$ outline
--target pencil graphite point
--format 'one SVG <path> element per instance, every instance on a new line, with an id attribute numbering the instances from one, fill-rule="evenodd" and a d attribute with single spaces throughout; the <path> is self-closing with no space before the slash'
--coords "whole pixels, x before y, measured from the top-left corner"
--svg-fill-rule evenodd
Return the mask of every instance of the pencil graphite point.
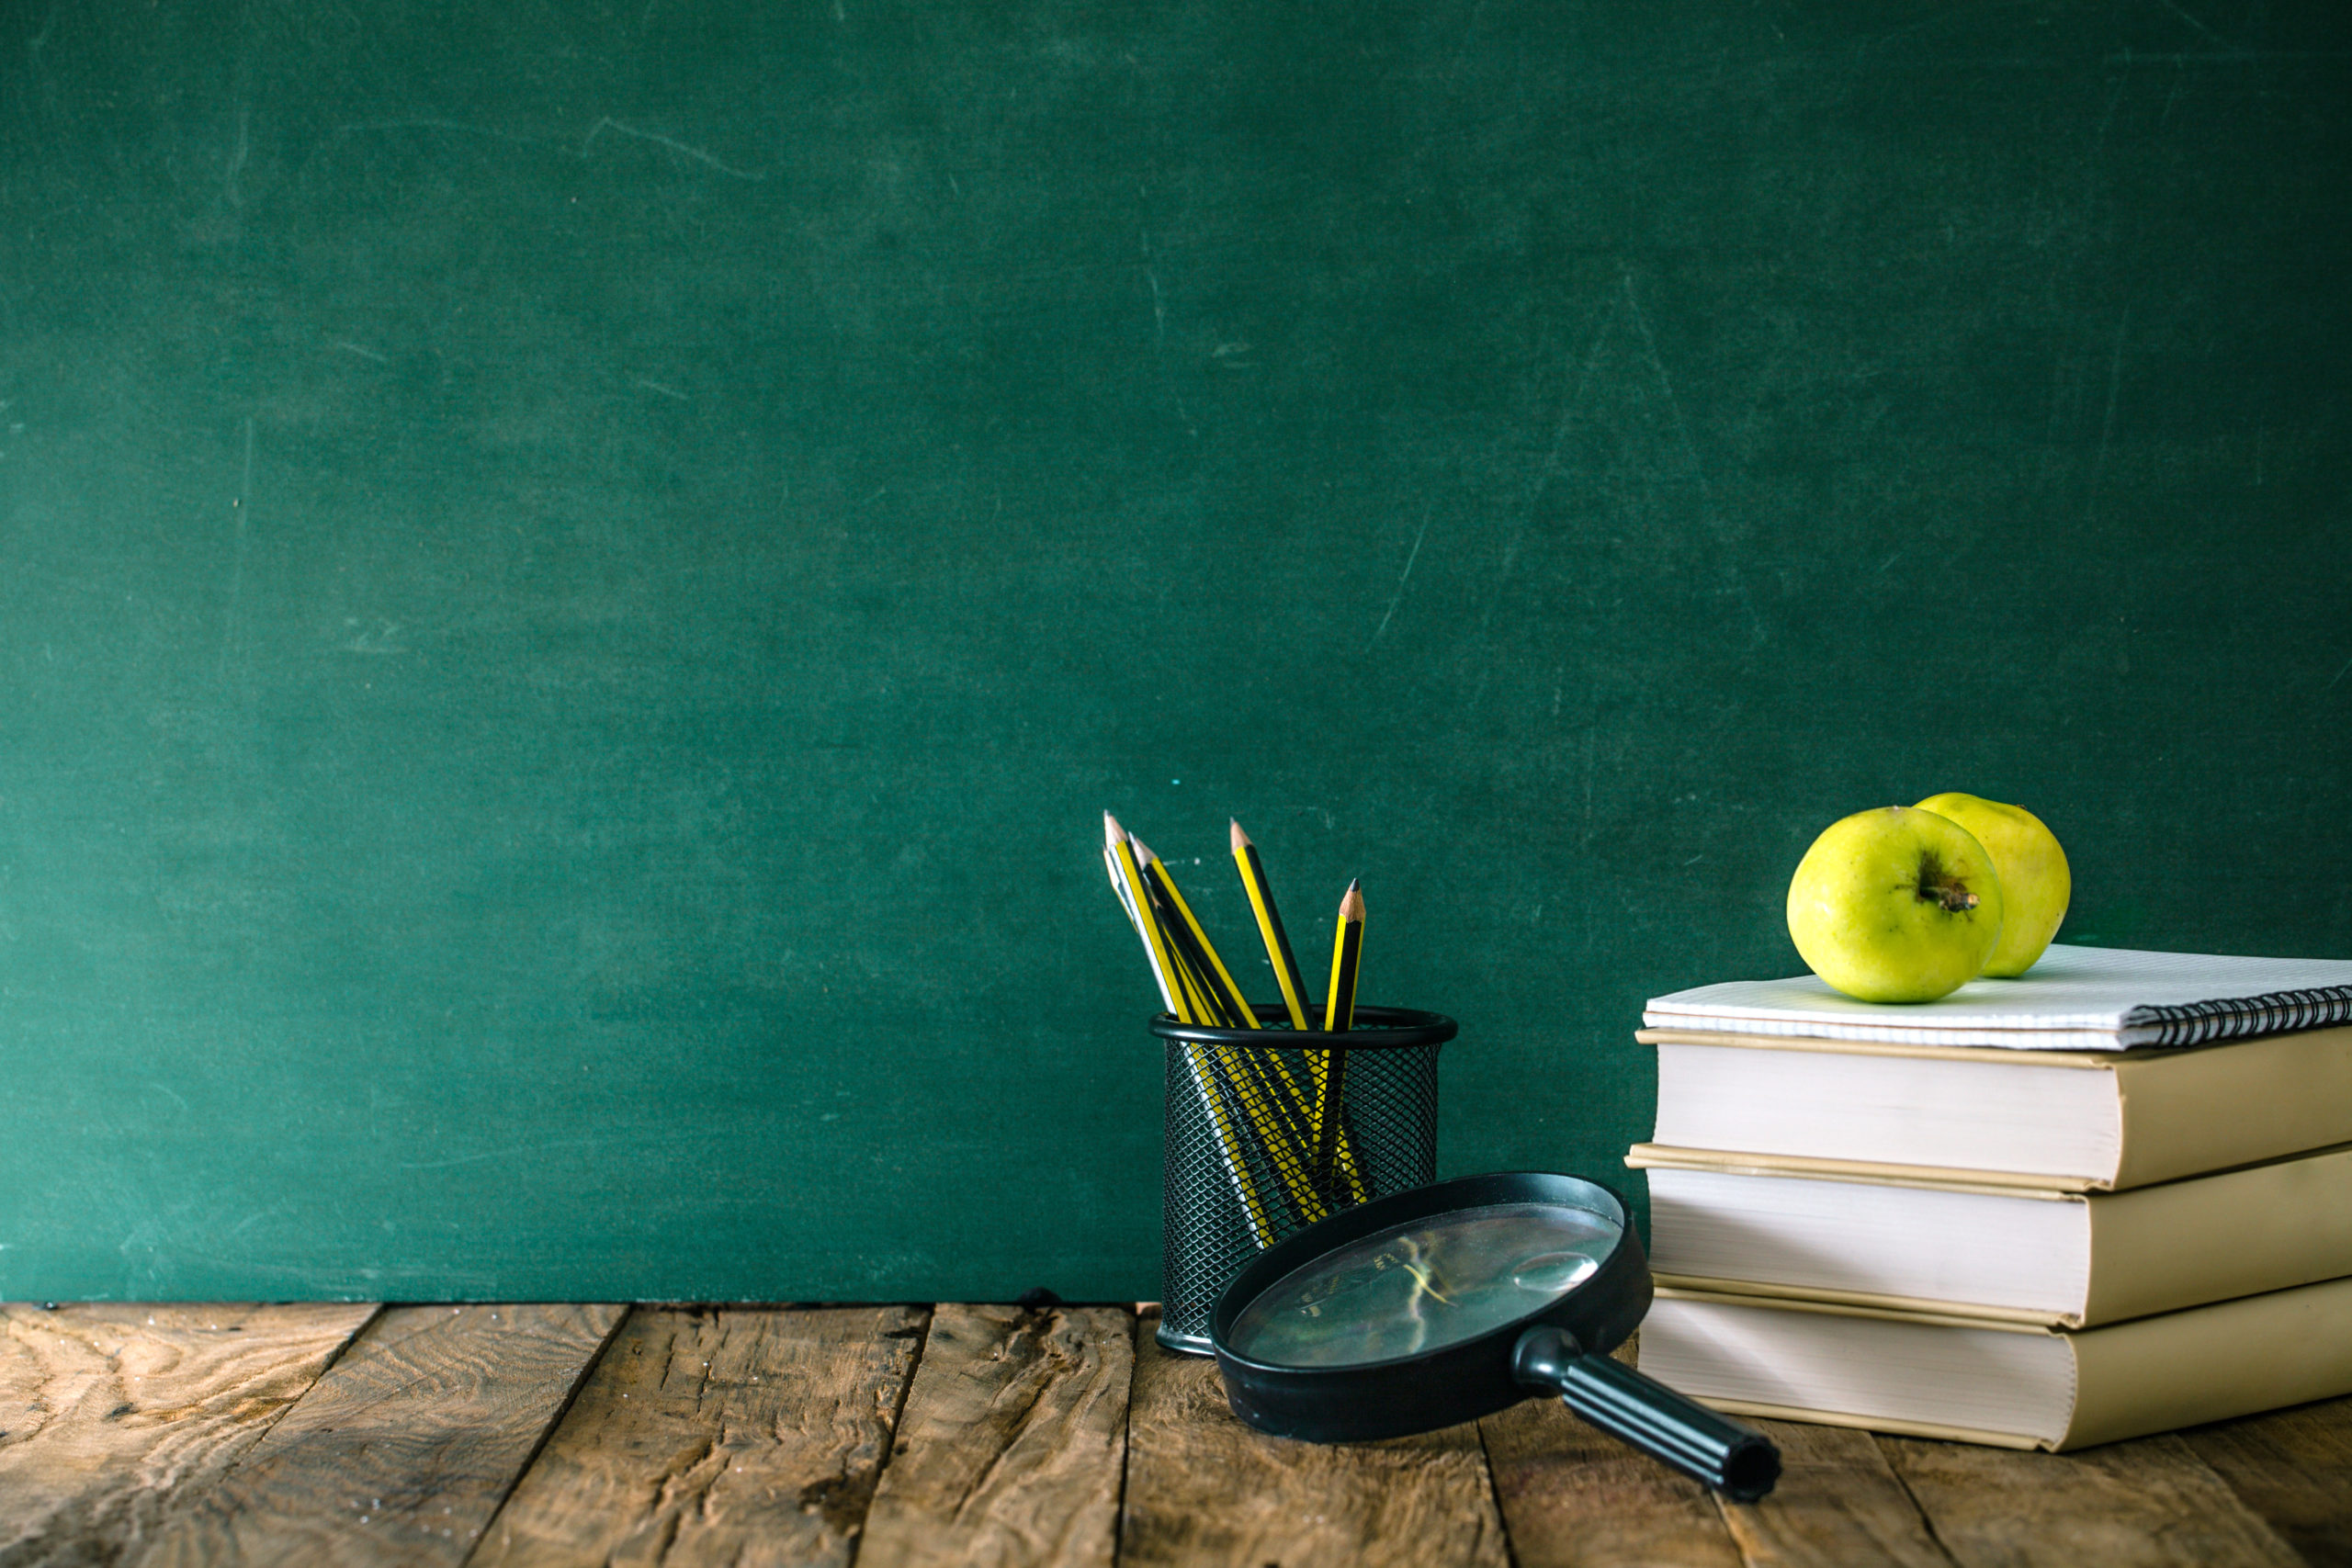
<path id="1" fill-rule="evenodd" d="M 1139 839 L 1129 833 L 1128 840 L 1136 853 L 1139 865 L 1148 865 L 1157 863 L 1159 858 Z"/>
<path id="2" fill-rule="evenodd" d="M 1128 836 L 1112 813 L 1106 810 L 1103 814 L 1106 841 L 1106 845 L 1114 847 L 1126 840 Z"/>
<path id="3" fill-rule="evenodd" d="M 1344 920 L 1362 921 L 1365 917 L 1365 905 L 1360 890 L 1360 879 L 1353 879 L 1342 898 L 1340 908 L 1340 918 Z"/>

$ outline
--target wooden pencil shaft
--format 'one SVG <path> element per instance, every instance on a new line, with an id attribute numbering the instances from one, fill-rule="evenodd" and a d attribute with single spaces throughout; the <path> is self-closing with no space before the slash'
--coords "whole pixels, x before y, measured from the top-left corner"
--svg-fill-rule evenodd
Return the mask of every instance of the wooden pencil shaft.
<path id="1" fill-rule="evenodd" d="M 1220 1066 L 1259 1138 L 1260 1148 L 1295 1224 L 1311 1224 L 1326 1213 L 1319 1195 L 1309 1179 L 1304 1151 L 1284 1136 L 1280 1119 L 1261 1084 L 1254 1079 L 1246 1047 L 1216 1046 Z"/>
<path id="2" fill-rule="evenodd" d="M 1257 849 L 1236 822 L 1232 825 L 1233 852 L 1272 967 L 1274 972 L 1293 1028 L 1304 1032 L 1311 1027 L 1306 1016 L 1305 983 L 1284 929 Z"/>
<path id="3" fill-rule="evenodd" d="M 1286 1115 L 1293 1122 L 1306 1129 L 1306 1146 L 1312 1146 L 1312 1113 L 1314 1101 L 1312 1093 L 1301 1088 L 1297 1079 L 1280 1053 L 1271 1050 L 1253 1053 L 1254 1059 L 1262 1064 L 1261 1072 L 1279 1083 Z"/>
<path id="4" fill-rule="evenodd" d="M 1356 1141 L 1351 1130 L 1347 1106 L 1341 1104 L 1334 1119 L 1337 1123 L 1336 1163 L 1339 1175 L 1346 1185 L 1345 1202 L 1350 1205 L 1367 1201 L 1373 1195 L 1356 1152 Z M 1342 1206 L 1338 1194 L 1331 1199 L 1334 1208 Z"/>
<path id="5" fill-rule="evenodd" d="M 1196 1021 L 1218 1027 L 1230 1027 L 1223 1009 L 1202 981 L 1198 972 L 1186 964 L 1179 953 L 1178 959 L 1180 988 L 1187 999 L 1188 1010 Z"/>
<path id="6" fill-rule="evenodd" d="M 1193 1044 L 1185 1048 L 1187 1076 L 1218 1138 L 1220 1157 L 1260 1248 L 1272 1244 L 1274 1230 L 1248 1168 L 1238 1129 L 1234 1126 L 1230 1109 L 1216 1081 L 1208 1047 Z"/>
<path id="7" fill-rule="evenodd" d="M 1266 1072 L 1266 1054 L 1248 1047 L 1218 1046 L 1214 1049 L 1228 1091 L 1264 1160 L 1272 1171 L 1295 1220 L 1303 1224 L 1320 1217 L 1324 1210 L 1321 1194 L 1306 1176 L 1316 1145 L 1313 1134 L 1302 1126 L 1274 1079 Z M 1182 964 L 1184 981 L 1198 999 L 1195 1005 L 1206 1014 L 1221 1010 L 1205 988 L 1207 981 L 1188 964 Z"/>
<path id="8" fill-rule="evenodd" d="M 1325 1032 L 1341 1033 L 1351 1028 L 1361 953 L 1363 905 L 1358 886 L 1352 881 L 1341 902 L 1334 940 L 1334 948 L 1325 1017 Z M 1347 1051 L 1335 1047 L 1329 1054 L 1318 1100 L 1317 1119 L 1317 1141 L 1314 1168 L 1318 1187 L 1329 1190 L 1337 1149 L 1337 1134 L 1345 1092 Z"/>
<path id="9" fill-rule="evenodd" d="M 1315 1181 L 1319 1189 L 1329 1191 L 1332 1185 L 1339 1134 L 1343 1116 L 1346 1088 L 1348 1052 L 1335 1049 L 1331 1054 L 1326 1089 L 1318 1120 L 1318 1130 L 1313 1167 Z"/>
<path id="10" fill-rule="evenodd" d="M 1283 1068 L 1283 1079 L 1290 1093 L 1294 1135 L 1305 1156 L 1313 1187 L 1327 1207 L 1334 1210 L 1364 1201 L 1367 1193 L 1343 1114 L 1333 1116 L 1327 1134 L 1326 1106 L 1342 1113 L 1344 1110 L 1336 1094 L 1327 1094 L 1331 1063 L 1338 1052 L 1306 1052 L 1313 1081 L 1304 1089 Z"/>
<path id="11" fill-rule="evenodd" d="M 1172 931 L 1180 928 L 1191 937 L 1224 991 L 1238 1006 L 1238 1027 L 1258 1028 L 1255 1014 L 1240 1003 L 1241 989 L 1227 969 L 1164 863 L 1155 855 L 1143 863 L 1143 870 L 1176 917 L 1167 922 Z"/>
<path id="12" fill-rule="evenodd" d="M 1285 1149 L 1303 1169 L 1316 1144 L 1311 1120 L 1312 1100 L 1301 1093 L 1295 1080 L 1275 1054 L 1252 1048 L 1240 1048 L 1239 1055 L 1255 1081 L 1260 1085 L 1283 1130 Z"/>
<path id="13" fill-rule="evenodd" d="M 1304 1087 L 1286 1062 L 1284 1049 L 1270 1048 L 1264 1051 L 1251 1050 L 1250 1057 L 1279 1081 L 1283 1099 L 1280 1102 L 1298 1149 L 1311 1152 L 1320 1145 L 1317 1111 L 1330 1053 L 1316 1051 L 1296 1052 L 1307 1063 L 1312 1081 Z M 1320 1194 L 1327 1207 L 1334 1209 L 1366 1201 L 1370 1195 L 1343 1106 L 1334 1135 L 1332 1168 L 1344 1190 L 1335 1190 L 1329 1179 L 1323 1181 Z"/>
<path id="14" fill-rule="evenodd" d="M 1214 989 L 1206 980 L 1203 963 L 1190 947 L 1187 936 L 1173 921 L 1169 909 L 1146 873 L 1145 888 L 1151 917 L 1159 931 L 1181 987 L 1193 999 L 1200 1021 L 1221 1027 L 1230 1027 L 1225 1010 L 1216 999 Z"/>
<path id="15" fill-rule="evenodd" d="M 1306 1224 L 1322 1216 L 1321 1196 L 1306 1176 L 1316 1142 L 1290 1113 L 1282 1093 L 1266 1073 L 1261 1054 L 1243 1047 L 1219 1046 L 1214 1049 L 1227 1097 L 1238 1111 L 1238 1125 L 1247 1125 L 1256 1148 L 1274 1175 L 1278 1190 L 1295 1223 Z M 1186 984 L 1204 1015 L 1216 1016 L 1224 1010 L 1209 989 L 1210 981 L 1188 961 L 1184 965 Z"/>
<path id="16" fill-rule="evenodd" d="M 1253 1011 L 1230 984 L 1230 979 L 1204 943 L 1196 930 L 1177 917 L 1164 896 L 1164 884 L 1156 884 L 1152 890 L 1156 900 L 1155 908 L 1177 954 L 1194 971 L 1205 992 L 1216 999 L 1225 1026 L 1255 1029 L 1261 1026 Z"/>
<path id="17" fill-rule="evenodd" d="M 1106 844 L 1104 858 L 1112 886 L 1125 914 L 1141 942 L 1164 1009 L 1172 1013 L 1177 1012 L 1176 999 L 1168 976 L 1162 969 L 1150 933 L 1146 928 L 1143 916 L 1136 909 L 1126 886 L 1116 856 Z"/>
<path id="18" fill-rule="evenodd" d="M 1178 978 L 1164 932 L 1152 912 L 1148 891 L 1130 843 L 1122 836 L 1111 846 L 1130 903 L 1142 931 L 1155 968 L 1170 981 L 1166 995 L 1171 1008 L 1185 1022 L 1202 1021 L 1183 1010 L 1182 991 L 1172 984 Z"/>
<path id="19" fill-rule="evenodd" d="M 1188 1054 L 1188 1068 L 1219 1137 L 1221 1159 L 1261 1246 L 1269 1245 L 1274 1234 L 1269 1214 L 1250 1174 L 1245 1124 L 1256 1130 L 1259 1143 L 1267 1136 L 1259 1115 L 1224 1066 L 1223 1052 L 1194 1046 Z M 1179 954 L 1173 986 L 1179 1004 L 1171 1010 L 1184 1021 L 1219 1023 L 1217 1008 Z"/>

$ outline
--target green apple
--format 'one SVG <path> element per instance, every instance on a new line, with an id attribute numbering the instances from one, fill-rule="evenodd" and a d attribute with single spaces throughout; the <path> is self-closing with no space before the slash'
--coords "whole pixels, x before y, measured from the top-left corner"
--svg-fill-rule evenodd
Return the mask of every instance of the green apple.
<path id="1" fill-rule="evenodd" d="M 2048 948 L 2069 906 L 2072 875 L 2062 846 L 2043 822 L 2024 808 L 1950 791 L 1923 799 L 1917 807 L 1956 822 L 1980 843 L 1990 857 L 2004 895 L 2003 921 L 1998 942 L 1983 972 L 1989 976 L 2012 977 L 2024 974 Z"/>
<path id="2" fill-rule="evenodd" d="M 1996 947 L 2003 919 L 2003 887 L 1989 856 L 1969 831 L 1939 814 L 1909 807 L 1891 807 L 1854 814 L 1833 824 L 1815 840 L 1795 871 L 1786 901 L 1789 931 L 1804 962 L 1828 985 L 1852 997 L 1872 1002 L 1923 1002 L 1946 995 L 1979 974 Z"/>

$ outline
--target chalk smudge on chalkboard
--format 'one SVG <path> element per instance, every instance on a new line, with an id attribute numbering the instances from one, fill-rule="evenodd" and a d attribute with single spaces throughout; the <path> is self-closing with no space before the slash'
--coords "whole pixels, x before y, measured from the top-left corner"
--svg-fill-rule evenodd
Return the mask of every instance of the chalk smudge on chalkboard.
<path id="1" fill-rule="evenodd" d="M 1405 589 L 1426 536 L 1434 505 L 1433 502 L 1425 504 L 1423 518 L 1394 593 L 1372 641 L 1375 646 L 1385 634 L 1404 594 Z"/>

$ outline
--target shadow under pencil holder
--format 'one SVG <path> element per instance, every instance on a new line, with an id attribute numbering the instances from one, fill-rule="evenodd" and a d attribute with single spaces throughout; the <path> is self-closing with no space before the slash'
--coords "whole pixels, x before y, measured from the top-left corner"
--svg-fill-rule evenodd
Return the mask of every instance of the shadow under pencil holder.
<path id="1" fill-rule="evenodd" d="M 1280 1006 L 1251 1006 L 1267 1027 L 1252 1030 L 1190 1024 L 1162 1012 L 1148 1026 L 1164 1042 L 1166 1057 L 1163 1285 L 1159 1344 L 1177 1352 L 1210 1355 L 1209 1321 L 1219 1293 L 1261 1250 L 1328 1213 L 1435 1180 L 1438 1050 L 1458 1032 L 1453 1020 L 1430 1012 L 1366 1006 L 1354 1010 L 1355 1028 L 1340 1033 L 1292 1031 Z"/>

